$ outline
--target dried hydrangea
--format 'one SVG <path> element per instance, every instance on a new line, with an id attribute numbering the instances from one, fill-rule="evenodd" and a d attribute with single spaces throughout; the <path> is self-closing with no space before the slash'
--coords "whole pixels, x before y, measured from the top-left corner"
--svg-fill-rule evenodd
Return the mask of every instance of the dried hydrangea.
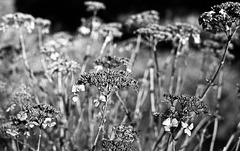
<path id="1" fill-rule="evenodd" d="M 77 81 L 74 86 L 79 85 L 84 85 L 88 84 L 96 86 L 99 90 L 100 92 L 106 96 L 108 96 L 111 92 L 116 91 L 116 90 L 125 88 L 130 87 L 134 88 L 136 91 L 138 88 L 138 82 L 134 79 L 131 76 L 131 74 L 125 71 L 121 70 L 108 69 L 106 70 L 102 70 L 98 72 L 91 72 L 80 75 L 79 79 Z M 78 93 L 76 92 L 75 92 L 73 93 Z"/>
<path id="2" fill-rule="evenodd" d="M 98 11 L 102 9 L 104 9 L 102 10 L 106 9 L 105 5 L 103 3 L 96 1 L 87 1 L 83 3 L 87 6 L 87 11 L 93 12 Z"/>
<path id="3" fill-rule="evenodd" d="M 106 55 L 108 56 L 103 56 L 105 57 L 101 58 L 94 60 L 94 64 L 97 65 L 94 67 L 97 67 L 98 70 L 100 66 L 101 67 L 102 67 L 110 69 L 116 68 L 124 65 L 127 66 L 129 65 L 129 60 L 126 58 L 125 58 L 114 56 Z"/>
<path id="4" fill-rule="evenodd" d="M 44 34 L 48 34 L 49 32 L 50 27 L 51 23 L 51 21 L 47 19 L 40 18 L 36 18 L 35 21 L 36 28 L 37 26 L 39 28 L 41 33 Z"/>
<path id="5" fill-rule="evenodd" d="M 146 26 L 150 24 L 158 24 L 160 19 L 159 14 L 160 13 L 154 10 L 147 10 L 149 11 L 145 11 L 138 14 L 133 15 L 129 18 L 126 20 L 125 24 L 127 27 L 129 31 L 134 32 L 139 28 L 145 27 Z"/>
<path id="6" fill-rule="evenodd" d="M 218 5 L 214 5 L 209 12 L 204 12 L 199 18 L 199 24 L 203 26 L 202 27 L 203 29 L 211 32 L 214 33 L 221 31 L 224 31 L 228 36 L 232 34 L 232 27 L 233 25 L 238 26 L 240 25 L 240 3 L 236 2 L 226 2 Z"/>
<path id="7" fill-rule="evenodd" d="M 3 16 L 2 19 L 5 24 L 10 27 L 12 27 L 18 29 L 22 27 L 26 28 L 29 33 L 33 31 L 31 30 L 34 30 L 35 26 L 35 19 L 32 15 L 28 14 L 23 14 L 25 13 L 16 12 L 18 13 L 8 14 Z"/>
<path id="8" fill-rule="evenodd" d="M 133 127 L 129 125 L 128 126 L 122 125 L 117 126 L 113 127 L 113 134 L 114 132 L 113 138 L 104 138 L 102 141 L 102 146 L 104 151 L 115 150 L 133 151 L 135 151 L 136 150 L 133 145 L 135 139 L 137 134 L 136 131 L 134 131 Z"/>

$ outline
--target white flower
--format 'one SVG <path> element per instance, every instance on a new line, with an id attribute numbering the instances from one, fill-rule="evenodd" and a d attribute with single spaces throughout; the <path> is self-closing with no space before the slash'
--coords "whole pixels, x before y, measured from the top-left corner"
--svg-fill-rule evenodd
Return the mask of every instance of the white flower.
<path id="1" fill-rule="evenodd" d="M 75 102 L 79 101 L 79 99 L 77 95 L 75 95 L 72 97 L 72 101 Z"/>
<path id="2" fill-rule="evenodd" d="M 101 70 L 103 70 L 103 69 L 102 65 L 98 65 L 93 68 L 97 71 L 95 72 L 97 72 Z"/>
<path id="3" fill-rule="evenodd" d="M 194 127 L 193 123 L 192 122 L 189 126 L 187 123 L 181 122 L 181 124 L 184 129 L 184 133 L 185 133 L 189 136 L 191 136 L 191 131 Z"/>
<path id="4" fill-rule="evenodd" d="M 176 118 L 170 119 L 172 118 L 166 118 L 168 119 L 164 120 L 162 124 L 164 125 L 164 130 L 169 132 L 170 130 L 171 132 L 171 128 L 174 127 L 178 127 L 178 123 L 179 123 L 177 119 Z"/>
<path id="5" fill-rule="evenodd" d="M 76 93 L 80 91 L 85 91 L 85 87 L 82 83 L 81 85 L 73 85 L 72 90 L 73 93 Z"/>
<path id="6" fill-rule="evenodd" d="M 56 122 L 52 122 L 52 119 L 50 118 L 45 118 L 44 122 L 42 123 L 42 127 L 45 129 L 48 125 L 48 127 L 52 127 L 56 125 Z"/>
<path id="7" fill-rule="evenodd" d="M 7 129 L 6 133 L 14 137 L 19 134 L 16 130 L 11 129 Z"/>
<path id="8" fill-rule="evenodd" d="M 106 102 L 106 97 L 104 95 L 100 95 L 99 100 L 103 102 Z"/>
<path id="9" fill-rule="evenodd" d="M 100 103 L 98 99 L 94 99 L 93 102 L 95 107 L 98 107 Z"/>

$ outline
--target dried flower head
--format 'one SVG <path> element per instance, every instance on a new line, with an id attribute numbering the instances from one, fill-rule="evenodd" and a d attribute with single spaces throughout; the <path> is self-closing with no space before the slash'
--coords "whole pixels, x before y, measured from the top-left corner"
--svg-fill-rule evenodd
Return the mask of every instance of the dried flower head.
<path id="1" fill-rule="evenodd" d="M 171 29 L 174 36 L 174 39 L 179 40 L 184 44 L 188 42 L 190 38 L 194 38 L 193 39 L 196 44 L 200 43 L 200 30 L 196 27 L 192 25 L 191 24 L 178 22 L 174 25 L 169 25 L 168 27 Z"/>
<path id="2" fill-rule="evenodd" d="M 128 126 L 124 125 L 121 125 L 113 127 L 113 134 L 114 132 L 113 138 L 104 138 L 102 142 L 102 146 L 104 151 L 115 150 L 133 151 L 135 151 L 136 150 L 133 145 L 135 139 L 137 134 L 136 131 L 134 131 L 133 127 L 129 125 Z"/>
<path id="3" fill-rule="evenodd" d="M 136 91 L 138 88 L 138 82 L 134 79 L 132 78 L 130 73 L 126 72 L 127 71 L 119 70 L 108 69 L 106 70 L 102 70 L 98 72 L 92 72 L 86 73 L 80 76 L 78 80 L 75 84 L 76 85 L 84 85 L 88 84 L 96 86 L 99 90 L 100 92 L 106 96 L 110 94 L 110 93 L 119 89 L 127 88 L 128 87 L 133 87 Z"/>
<path id="4" fill-rule="evenodd" d="M 40 18 L 36 18 L 35 20 L 35 24 L 37 28 L 38 27 L 41 33 L 44 34 L 48 34 L 49 32 L 50 27 L 51 23 L 51 21 L 47 19 Z"/>
<path id="5" fill-rule="evenodd" d="M 162 26 L 158 24 L 150 24 L 146 26 L 138 29 L 136 32 L 139 34 L 143 35 L 144 38 L 148 40 L 147 41 L 151 42 L 155 42 L 168 41 L 173 39 L 173 37 L 172 30 L 166 26 Z"/>
<path id="6" fill-rule="evenodd" d="M 148 10 L 150 11 L 145 11 L 138 14 L 133 15 L 128 19 L 126 20 L 125 24 L 127 27 L 129 31 L 134 32 L 139 28 L 145 27 L 146 26 L 150 24 L 158 24 L 160 19 L 159 14 L 157 11 L 153 10 Z"/>
<path id="7" fill-rule="evenodd" d="M 102 9 L 104 9 L 102 10 L 106 9 L 105 5 L 103 3 L 96 1 L 87 1 L 83 3 L 87 6 L 87 11 L 94 12 L 98 11 Z"/>
<path id="8" fill-rule="evenodd" d="M 129 60 L 126 58 L 119 57 L 107 55 L 108 56 L 103 56 L 105 57 L 101 58 L 94 60 L 94 64 L 97 66 L 101 66 L 105 68 L 111 69 L 119 67 L 124 65 L 127 66 L 129 65 Z"/>
<path id="9" fill-rule="evenodd" d="M 79 68 L 80 70 L 80 65 L 76 62 L 72 60 L 64 59 L 60 59 L 50 64 L 49 65 L 47 69 L 47 74 L 48 74 L 53 77 L 54 76 L 59 72 L 61 72 L 63 76 L 64 75 L 68 75 L 68 74 L 76 72 Z"/>
<path id="10" fill-rule="evenodd" d="M 122 24 L 120 23 L 109 23 L 107 24 L 102 24 L 99 29 L 99 33 L 103 35 L 104 37 L 111 36 L 113 40 L 114 37 L 120 37 L 122 36 L 122 32 L 120 31 L 122 27 Z"/>
<path id="11" fill-rule="evenodd" d="M 207 107 L 198 97 L 186 95 L 182 95 L 176 96 L 169 94 L 164 94 L 164 96 L 166 99 L 167 100 L 166 103 L 169 104 L 170 108 L 164 115 L 163 113 L 163 117 L 168 118 L 175 118 L 179 121 L 184 121 L 193 117 L 193 115 L 198 115 L 201 113 L 208 113 L 207 108 Z M 176 107 L 174 104 L 176 104 L 177 103 Z M 179 109 L 178 107 L 179 104 Z"/>
<path id="12" fill-rule="evenodd" d="M 17 12 L 19 13 L 8 14 L 2 17 L 2 19 L 7 26 L 12 27 L 17 29 L 22 27 L 26 28 L 29 33 L 33 31 L 31 30 L 34 30 L 35 26 L 35 20 L 33 16 L 29 14 L 25 14 L 21 13 Z"/>
<path id="13" fill-rule="evenodd" d="M 236 2 L 226 2 L 218 5 L 214 5 L 209 12 L 204 12 L 199 18 L 199 24 L 203 26 L 202 27 L 203 29 L 211 32 L 214 33 L 221 31 L 224 31 L 228 36 L 232 34 L 232 26 L 239 26 L 240 24 L 240 3 Z"/>

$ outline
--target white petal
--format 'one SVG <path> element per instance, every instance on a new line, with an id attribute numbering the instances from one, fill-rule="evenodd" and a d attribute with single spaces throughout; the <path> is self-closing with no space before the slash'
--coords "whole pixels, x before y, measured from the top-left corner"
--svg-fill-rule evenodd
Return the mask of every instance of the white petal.
<path id="1" fill-rule="evenodd" d="M 191 130 L 195 127 L 194 126 L 192 122 L 188 128 L 190 130 Z"/>
<path id="2" fill-rule="evenodd" d="M 171 122 L 171 119 L 170 118 L 166 118 L 168 119 L 164 120 L 162 124 L 166 126 L 170 126 Z"/>
<path id="3" fill-rule="evenodd" d="M 184 128 L 184 133 L 185 133 L 189 136 L 191 136 L 191 132 L 187 127 L 185 130 Z"/>
<path id="4" fill-rule="evenodd" d="M 188 124 L 183 122 L 181 122 L 182 127 L 186 129 L 188 126 Z"/>
<path id="5" fill-rule="evenodd" d="M 171 122 L 171 126 L 174 127 L 178 127 L 178 120 L 175 118 L 173 118 Z"/>
<path id="6" fill-rule="evenodd" d="M 168 132 L 170 132 L 171 131 L 169 126 L 164 126 L 164 130 Z"/>

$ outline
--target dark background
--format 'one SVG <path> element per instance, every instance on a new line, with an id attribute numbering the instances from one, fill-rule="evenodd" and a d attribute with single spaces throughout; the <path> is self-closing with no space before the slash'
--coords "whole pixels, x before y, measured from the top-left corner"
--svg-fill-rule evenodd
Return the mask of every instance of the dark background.
<path id="1" fill-rule="evenodd" d="M 98 0 L 106 5 L 106 9 L 99 12 L 98 16 L 102 18 L 104 22 L 122 21 L 125 14 L 137 13 L 146 10 L 154 9 L 160 12 L 160 17 L 164 20 L 167 16 L 170 20 L 171 17 L 180 16 L 184 16 L 193 13 L 199 14 L 205 11 L 209 11 L 211 6 L 215 4 L 219 4 L 222 2 L 226 2 L 226 0 L 179 0 L 168 0 L 164 1 L 158 0 Z M 46 18 L 52 21 L 52 31 L 57 31 L 64 30 L 74 32 L 81 23 L 80 18 L 83 17 L 87 17 L 91 15 L 91 13 L 86 12 L 86 8 L 84 4 L 84 0 L 16 0 L 15 5 L 16 12 L 18 11 L 31 14 L 35 17 L 39 17 Z"/>

